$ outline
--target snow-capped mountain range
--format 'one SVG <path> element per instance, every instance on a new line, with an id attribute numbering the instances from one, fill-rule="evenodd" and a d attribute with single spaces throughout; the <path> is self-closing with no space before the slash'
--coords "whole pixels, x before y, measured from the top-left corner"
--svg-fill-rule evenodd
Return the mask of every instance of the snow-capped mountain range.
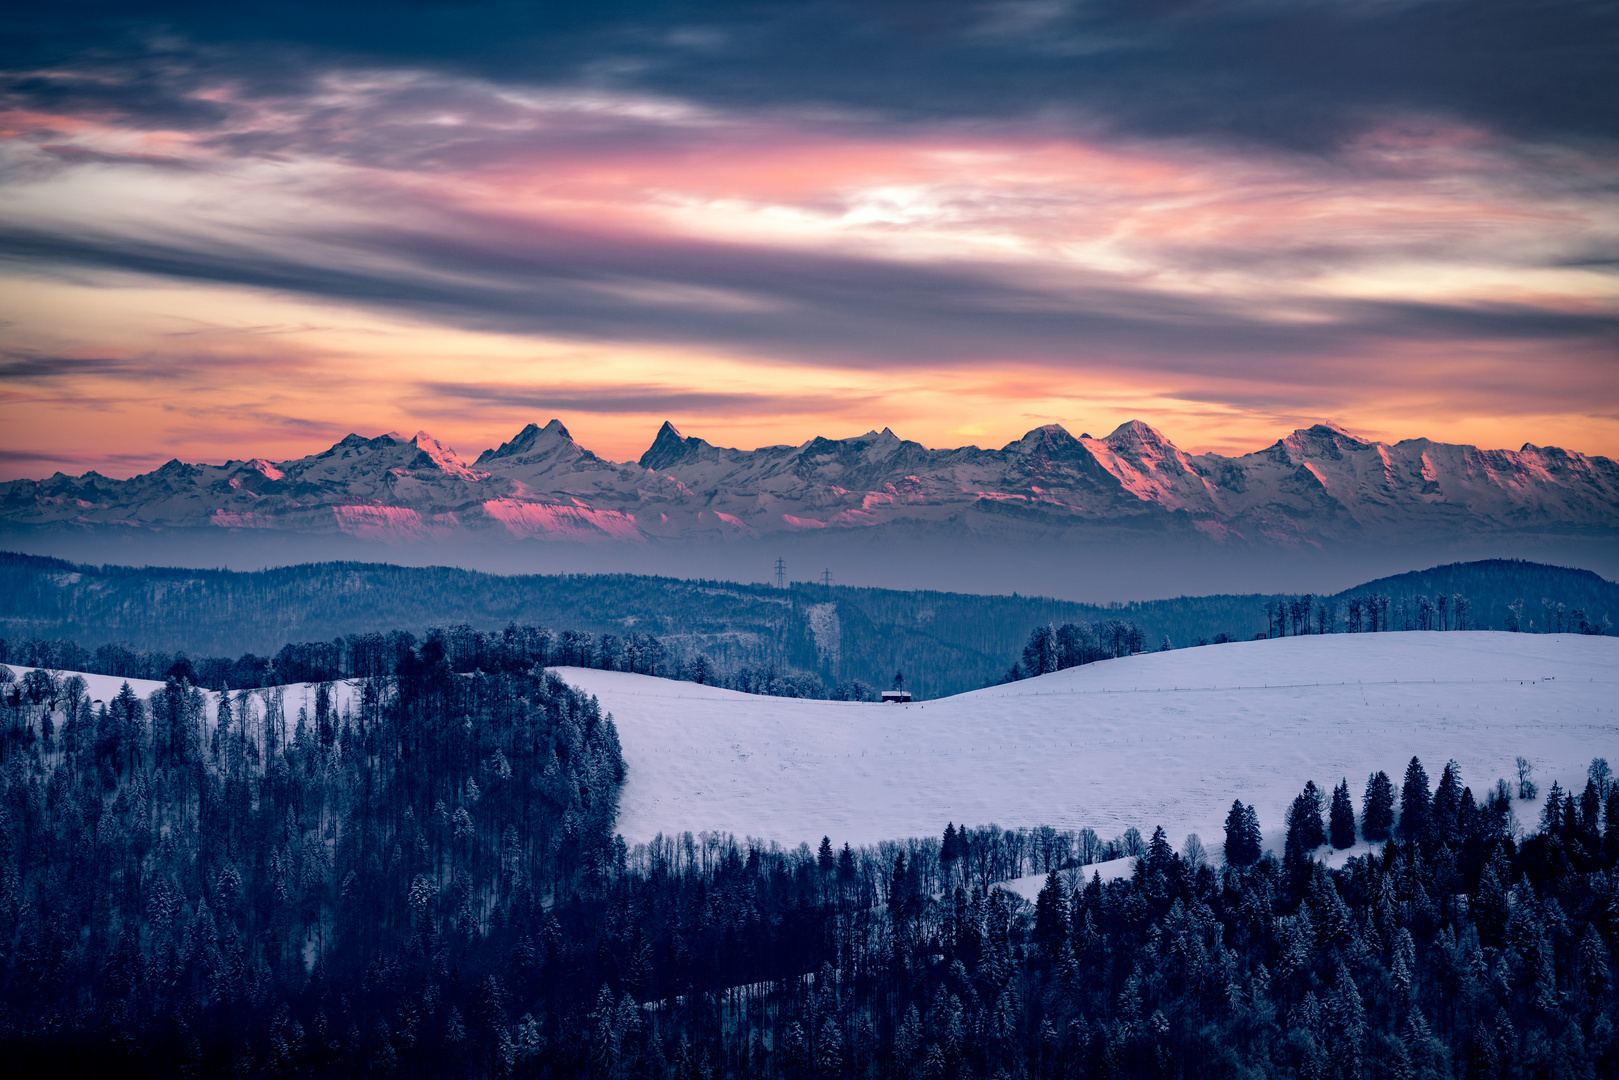
<path id="1" fill-rule="evenodd" d="M 1219 543 L 1304 546 L 1338 542 L 1410 542 L 1470 535 L 1619 537 L 1619 465 L 1607 458 L 1530 444 L 1515 452 L 1413 439 L 1391 444 L 1363 440 L 1328 424 L 1299 430 L 1263 450 L 1237 457 L 1183 452 L 1145 423 L 1131 420 L 1104 438 L 1076 437 L 1057 424 L 1040 427 L 1000 449 L 929 449 L 884 431 L 747 451 L 717 447 L 665 424 L 637 462 L 611 462 L 579 445 L 559 420 L 533 425 L 468 463 L 431 435 L 348 436 L 320 454 L 276 463 L 257 458 L 209 466 L 172 461 L 153 472 L 118 481 L 94 473 L 0 483 L 0 527 L 276 530 L 398 542 L 429 542 L 451 537 L 530 538 L 616 544 L 862 529 L 900 523 L 928 532 L 964 532 L 990 538 L 1072 537 L 1102 529 L 1205 537 Z"/>

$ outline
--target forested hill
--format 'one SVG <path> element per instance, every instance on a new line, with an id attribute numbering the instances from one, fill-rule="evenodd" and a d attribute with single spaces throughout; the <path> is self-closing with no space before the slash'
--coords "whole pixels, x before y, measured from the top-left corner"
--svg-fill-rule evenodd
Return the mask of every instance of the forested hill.
<path id="1" fill-rule="evenodd" d="M 1522 600 L 1522 609 L 1515 615 L 1523 631 L 1548 632 L 1579 629 L 1578 620 L 1568 624 L 1573 611 L 1584 612 L 1589 623 L 1610 632 L 1619 622 L 1619 585 L 1592 572 L 1519 560 L 1496 559 L 1448 564 L 1371 581 L 1341 593 L 1333 599 L 1345 600 L 1377 594 L 1401 598 L 1451 596 L 1459 594 L 1470 600 L 1472 621 L 1481 629 L 1509 629 L 1515 616 L 1512 605 Z"/>
<path id="2" fill-rule="evenodd" d="M 90 648 L 106 642 L 201 655 L 273 654 L 288 642 L 327 641 L 347 634 L 460 625 L 495 631 L 511 623 L 622 636 L 656 634 L 674 662 L 703 652 L 725 671 L 745 666 L 814 672 L 828 685 L 855 679 L 883 687 L 902 669 L 909 689 L 928 698 L 976 688 L 1001 678 L 1032 625 L 1048 621 L 1132 619 L 1153 635 L 1180 641 L 1222 632 L 1247 637 L 1264 628 L 1263 600 L 1256 596 L 1222 596 L 1109 607 L 1027 597 L 902 591 L 793 583 L 788 588 L 631 575 L 496 575 L 451 568 L 410 568 L 384 564 L 322 563 L 251 572 L 86 566 L 32 556 L 0 554 L 0 638 L 68 638 Z"/>
<path id="3" fill-rule="evenodd" d="M 253 572 L 78 565 L 42 557 L 0 553 L 0 639 L 70 639 L 90 648 L 105 643 L 206 655 L 273 654 L 287 644 L 399 628 L 416 631 L 462 624 L 489 631 L 516 624 L 601 634 L 658 636 L 673 662 L 704 654 L 724 671 L 742 668 L 813 672 L 828 686 L 854 679 L 884 687 L 898 669 L 918 696 L 942 696 L 997 682 L 1020 653 L 1032 627 L 1046 623 L 1134 624 L 1148 649 L 1168 638 L 1175 647 L 1206 639 L 1250 637 L 1267 629 L 1267 604 L 1295 598 L 1253 594 L 1179 598 L 1120 605 L 1089 605 L 1038 597 L 900 591 L 793 583 L 786 588 L 630 575 L 496 575 L 451 568 L 418 568 L 356 563 L 311 564 Z M 1619 587 L 1588 572 L 1520 562 L 1460 564 L 1365 585 L 1342 595 L 1466 592 L 1472 601 L 1474 627 L 1505 629 L 1506 606 L 1520 596 L 1526 601 L 1525 619 L 1539 619 L 1541 597 L 1586 612 L 1593 624 L 1619 620 Z"/>

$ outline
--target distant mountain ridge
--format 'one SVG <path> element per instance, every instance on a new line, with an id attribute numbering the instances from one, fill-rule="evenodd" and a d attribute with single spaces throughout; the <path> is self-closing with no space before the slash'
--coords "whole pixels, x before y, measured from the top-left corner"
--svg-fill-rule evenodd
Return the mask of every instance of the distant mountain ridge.
<path id="1" fill-rule="evenodd" d="M 1414 439 L 1387 445 L 1320 423 L 1247 455 L 1187 454 L 1143 421 L 1130 421 L 1100 440 L 1048 424 L 999 449 L 929 449 L 889 431 L 745 451 L 715 446 L 665 423 L 637 462 L 610 462 L 578 444 L 559 420 L 542 426 L 534 424 L 468 463 L 431 435 L 348 436 L 320 454 L 276 463 L 256 458 L 208 466 L 177 461 L 122 482 L 94 473 L 0 483 L 0 528 L 273 530 L 405 543 L 431 543 L 451 536 L 572 541 L 600 545 L 738 538 L 903 525 L 923 533 L 999 539 L 1079 538 L 1110 530 L 1252 545 L 1294 547 L 1346 542 L 1421 542 L 1465 535 L 1619 537 L 1619 465 L 1607 458 L 1528 444 L 1516 452 Z"/>

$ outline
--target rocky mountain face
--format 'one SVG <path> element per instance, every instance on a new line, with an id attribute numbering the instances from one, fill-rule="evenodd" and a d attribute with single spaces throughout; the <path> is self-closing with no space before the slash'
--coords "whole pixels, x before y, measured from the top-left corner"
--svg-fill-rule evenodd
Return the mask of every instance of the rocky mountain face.
<path id="1" fill-rule="evenodd" d="M 638 462 L 608 462 L 577 443 L 559 420 L 532 425 L 469 464 L 428 434 L 346 438 L 314 456 L 277 463 L 256 459 L 201 466 L 175 462 L 122 482 L 93 473 L 0 483 L 0 528 L 276 530 L 408 543 L 457 538 L 528 538 L 622 545 L 904 525 L 912 535 L 963 534 L 990 539 L 1078 539 L 1101 532 L 1204 538 L 1217 544 L 1298 547 L 1343 542 L 1405 543 L 1469 536 L 1619 537 L 1619 464 L 1550 446 L 1501 451 L 1415 439 L 1392 444 L 1365 441 L 1332 426 L 1317 424 L 1247 456 L 1188 455 L 1146 424 L 1133 420 L 1100 440 L 1049 424 L 999 449 L 928 449 L 888 431 L 745 451 L 714 446 L 665 424 Z"/>

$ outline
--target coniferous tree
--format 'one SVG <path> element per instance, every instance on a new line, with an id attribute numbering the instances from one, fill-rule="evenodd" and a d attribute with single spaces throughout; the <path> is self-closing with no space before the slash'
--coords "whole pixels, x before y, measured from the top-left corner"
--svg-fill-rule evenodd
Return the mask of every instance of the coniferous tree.
<path id="1" fill-rule="evenodd" d="M 1369 776 L 1363 799 L 1361 835 L 1369 842 L 1381 842 L 1390 838 L 1394 821 L 1395 794 L 1392 783 L 1386 772 L 1380 771 Z"/>
<path id="2" fill-rule="evenodd" d="M 1225 862 L 1232 866 L 1242 866 L 1249 865 L 1244 844 L 1244 808 L 1241 800 L 1234 800 L 1226 818 L 1224 828 L 1225 836 L 1223 850 Z"/>
<path id="3" fill-rule="evenodd" d="M 1261 857 L 1261 846 L 1256 815 L 1252 807 L 1247 807 L 1239 800 L 1234 800 L 1225 823 L 1224 857 L 1228 865 L 1240 867 L 1252 866 Z"/>
<path id="4" fill-rule="evenodd" d="M 1066 914 L 1062 888 L 1056 870 L 1048 871 L 1046 882 L 1037 897 L 1034 931 L 1035 941 L 1050 960 L 1055 960 L 1065 939 Z"/>
<path id="5" fill-rule="evenodd" d="M 1601 822 L 1600 817 L 1601 799 L 1597 785 L 1594 780 L 1589 779 L 1579 801 L 1579 824 L 1582 830 L 1592 836 L 1600 835 Z"/>
<path id="6" fill-rule="evenodd" d="M 1461 785 L 1457 764 L 1453 760 L 1447 762 L 1439 783 L 1435 789 L 1428 819 L 1425 828 L 1427 840 L 1431 848 L 1435 850 L 1447 845 L 1455 846 L 1460 838 L 1458 821 L 1461 810 Z"/>
<path id="7" fill-rule="evenodd" d="M 1264 853 L 1261 829 L 1255 805 L 1250 804 L 1245 807 L 1243 817 L 1243 830 L 1245 841 L 1245 849 L 1249 857 L 1250 864 L 1258 861 Z"/>
<path id="8" fill-rule="evenodd" d="M 1619 784 L 1612 784 L 1609 789 L 1604 814 L 1604 825 L 1603 844 L 1605 856 L 1610 860 L 1619 859 Z"/>
<path id="9" fill-rule="evenodd" d="M 1312 781 L 1308 781 L 1299 797 L 1303 802 L 1304 812 L 1301 821 L 1301 840 L 1307 848 L 1312 850 L 1327 843 L 1327 834 L 1322 815 L 1324 809 L 1321 791 Z"/>
<path id="10" fill-rule="evenodd" d="M 1542 832 L 1551 835 L 1560 834 L 1569 824 L 1565 813 L 1563 792 L 1559 782 L 1554 780 L 1551 788 L 1548 792 L 1542 810 L 1540 826 Z"/>
<path id="11" fill-rule="evenodd" d="M 1481 944 L 1490 948 L 1499 947 L 1503 942 L 1510 912 L 1506 893 L 1493 865 L 1485 867 L 1470 901 L 1469 909 L 1476 923 Z"/>
<path id="12" fill-rule="evenodd" d="M 1334 790 L 1329 816 L 1330 842 L 1335 849 L 1344 849 L 1353 846 L 1355 839 L 1355 817 L 1346 777 Z"/>
<path id="13" fill-rule="evenodd" d="M 90 703 L 59 704 L 61 744 L 48 752 L 37 739 L 0 764 L 0 1055 L 23 1076 L 53 1071 L 222 1075 L 662 1076 L 701 1077 L 930 1075 L 1299 1077 L 1604 1075 L 1612 1071 L 1615 976 L 1607 915 L 1619 853 L 1596 841 L 1585 796 L 1557 789 L 1542 833 L 1513 837 L 1507 788 L 1478 808 L 1454 771 L 1426 803 L 1430 828 L 1449 816 L 1459 842 L 1450 851 L 1402 842 L 1333 870 L 1292 857 L 1297 880 L 1260 856 L 1254 809 L 1237 800 L 1228 819 L 1228 868 L 1188 873 L 1157 827 L 1136 874 L 1069 892 L 1056 831 L 949 828 L 938 836 L 860 849 L 842 845 L 833 888 L 822 861 L 833 846 L 785 848 L 712 835 L 623 846 L 612 835 L 622 764 L 610 721 L 593 702 L 530 668 L 452 678 L 454 657 L 494 655 L 455 633 L 410 646 L 413 658 L 333 711 L 331 747 L 320 740 L 319 706 L 299 725 L 297 695 L 233 694 L 217 751 L 195 754 L 185 726 L 190 690 L 142 701 L 142 759 L 118 772 L 95 751 Z M 1038 858 L 1048 877 L 1032 907 L 993 887 Z M 0 700 L 0 728 L 22 723 L 20 708 Z M 946 874 L 945 846 L 973 874 Z M 1619 828 L 1619 801 L 1604 802 L 1604 825 Z M 1296 850 L 1310 828 L 1290 813 Z M 82 754 L 70 749 L 81 719 L 87 725 Z M 25 705 L 37 732 L 44 701 Z"/>
<path id="14" fill-rule="evenodd" d="M 1284 847 L 1284 868 L 1294 885 L 1301 883 L 1308 869 L 1312 852 L 1327 841 L 1322 819 L 1322 809 L 1319 789 L 1310 781 L 1292 803 L 1288 815 Z"/>
<path id="15" fill-rule="evenodd" d="M 1400 801 L 1399 836 L 1409 842 L 1416 842 L 1425 838 L 1431 801 L 1428 777 L 1418 758 L 1414 755 L 1408 764 L 1405 774 Z"/>

